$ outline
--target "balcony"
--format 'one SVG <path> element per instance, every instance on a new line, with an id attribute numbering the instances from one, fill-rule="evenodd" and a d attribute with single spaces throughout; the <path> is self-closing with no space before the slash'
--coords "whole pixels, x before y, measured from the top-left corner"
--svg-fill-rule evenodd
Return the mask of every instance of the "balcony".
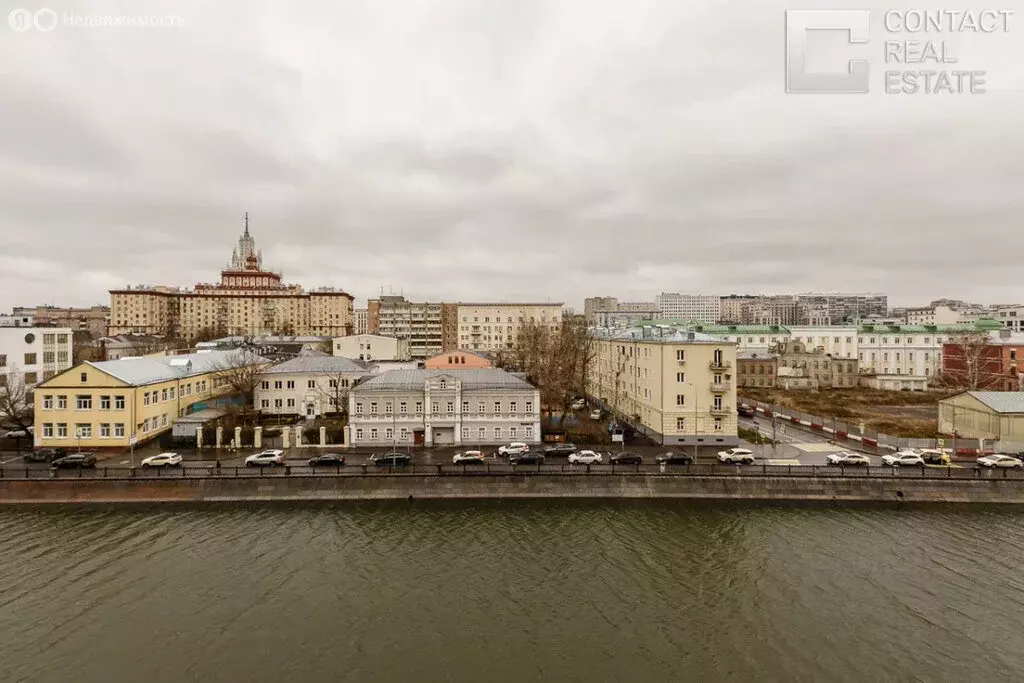
<path id="1" fill-rule="evenodd" d="M 711 415 L 720 416 L 726 416 L 732 414 L 732 409 L 728 406 L 714 406 L 713 404 L 709 411 Z"/>
<path id="2" fill-rule="evenodd" d="M 713 393 L 727 393 L 731 391 L 732 387 L 731 381 L 726 381 L 721 381 L 715 382 L 713 381 L 710 385 L 710 391 Z"/>
<path id="3" fill-rule="evenodd" d="M 731 361 L 723 359 L 713 359 L 709 362 L 709 366 L 711 370 L 725 370 L 731 368 L 732 364 Z"/>

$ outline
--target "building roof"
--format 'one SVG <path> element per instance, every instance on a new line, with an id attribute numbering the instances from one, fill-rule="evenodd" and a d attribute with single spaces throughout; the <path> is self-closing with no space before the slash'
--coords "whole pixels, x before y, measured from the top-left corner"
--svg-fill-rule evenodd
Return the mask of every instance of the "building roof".
<path id="1" fill-rule="evenodd" d="M 777 354 L 771 352 L 749 349 L 737 349 L 737 360 L 759 360 L 772 361 L 777 360 Z"/>
<path id="2" fill-rule="evenodd" d="M 257 364 L 267 362 L 261 357 L 241 350 L 212 350 L 189 354 L 155 357 L 130 357 L 117 360 L 97 362 L 88 361 L 84 363 L 120 380 L 134 386 L 195 376 L 244 364 Z"/>
<path id="3" fill-rule="evenodd" d="M 550 307 L 562 307 L 565 302 L 463 302 L 461 301 L 456 303 L 457 306 L 470 306 L 485 307 L 496 306 L 507 307 L 512 306 L 535 307 L 539 306 Z"/>
<path id="4" fill-rule="evenodd" d="M 642 326 L 655 326 L 664 325 L 677 327 L 713 335 L 744 334 L 771 334 L 782 335 L 789 334 L 790 330 L 786 326 L 776 325 L 735 325 L 702 323 L 698 321 L 675 319 L 660 319 L 658 320 L 644 320 L 638 323 Z"/>
<path id="5" fill-rule="evenodd" d="M 319 375 L 341 373 L 364 373 L 368 371 L 367 365 L 345 357 L 314 353 L 303 353 L 291 359 L 267 368 L 262 374 L 315 374 Z"/>
<path id="6" fill-rule="evenodd" d="M 727 342 L 721 338 L 675 326 L 667 325 L 642 325 L 621 329 L 595 328 L 590 329 L 591 334 L 595 339 L 611 341 L 662 343 L 669 344 L 732 344 L 732 342 Z"/>
<path id="7" fill-rule="evenodd" d="M 255 335 L 251 336 L 235 335 L 220 338 L 212 341 L 222 344 L 240 344 L 248 342 L 259 345 L 268 344 L 296 343 L 298 344 L 307 343 L 330 342 L 334 338 L 330 336 L 309 336 L 281 335 Z"/>
<path id="8" fill-rule="evenodd" d="M 966 393 L 979 401 L 997 413 L 1024 413 L 1024 392 L 972 391 Z"/>
<path id="9" fill-rule="evenodd" d="M 500 369 L 488 368 L 486 369 L 461 369 L 453 370 L 447 369 L 429 370 L 425 369 L 407 370 L 393 370 L 376 375 L 353 388 L 353 392 L 406 389 L 413 390 L 422 388 L 427 379 L 435 377 L 452 377 L 461 381 L 464 389 L 534 389 L 533 385 L 521 378 Z"/>

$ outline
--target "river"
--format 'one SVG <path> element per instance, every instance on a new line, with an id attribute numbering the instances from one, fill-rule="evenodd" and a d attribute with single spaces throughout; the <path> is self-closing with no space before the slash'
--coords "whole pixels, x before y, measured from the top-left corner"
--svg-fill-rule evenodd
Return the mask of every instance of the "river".
<path id="1" fill-rule="evenodd" d="M 512 681 L 1016 681 L 1024 668 L 1024 513 L 1000 508 L 819 508 L 632 502 L 494 502 L 215 506 L 0 508 L 0 681 L 99 683 L 185 681 L 358 681 L 363 682 Z"/>

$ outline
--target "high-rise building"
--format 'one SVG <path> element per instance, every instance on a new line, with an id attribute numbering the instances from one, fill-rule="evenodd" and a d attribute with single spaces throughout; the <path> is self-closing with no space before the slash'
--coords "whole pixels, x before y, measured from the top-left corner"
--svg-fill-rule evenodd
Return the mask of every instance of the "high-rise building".
<path id="1" fill-rule="evenodd" d="M 833 325 L 864 320 L 873 316 L 884 318 L 888 315 L 888 295 L 867 293 L 853 294 L 829 293 L 808 293 L 797 295 L 798 318 L 797 323 L 803 325 Z"/>
<path id="2" fill-rule="evenodd" d="M 354 310 L 354 327 L 353 334 L 366 334 L 368 331 L 368 312 L 366 308 Z"/>
<path id="3" fill-rule="evenodd" d="M 133 333 L 178 337 L 189 340 L 201 335 L 221 336 L 267 334 L 343 336 L 353 331 L 353 297 L 344 291 L 326 287 L 306 292 L 299 285 L 283 283 L 281 274 L 264 268 L 261 254 L 249 232 L 248 217 L 246 213 L 244 231 L 218 284 L 198 284 L 191 290 L 165 286 L 142 285 L 111 291 L 110 335 Z"/>
<path id="4" fill-rule="evenodd" d="M 747 325 L 791 325 L 797 323 L 797 306 L 795 297 L 791 295 L 771 295 L 769 296 L 757 296 L 741 305 L 741 318 L 740 323 Z"/>
<path id="5" fill-rule="evenodd" d="M 614 311 L 618 310 L 618 301 L 616 297 L 589 297 L 584 300 L 584 315 L 588 325 L 595 325 L 597 320 L 597 311 Z"/>
<path id="6" fill-rule="evenodd" d="M 552 330 L 560 329 L 562 321 L 562 303 L 469 303 L 459 302 L 457 306 L 458 334 L 458 348 L 482 351 L 491 351 L 508 347 L 515 343 L 519 331 L 524 325 L 537 324 Z"/>
<path id="7" fill-rule="evenodd" d="M 429 358 L 443 351 L 443 316 L 444 304 L 437 302 L 413 302 L 400 295 L 383 295 L 376 299 L 369 300 L 367 309 L 368 333 L 409 340 L 409 347 L 411 358 L 416 360 Z"/>
<path id="8" fill-rule="evenodd" d="M 661 312 L 662 318 L 677 320 L 690 320 L 703 323 L 714 323 L 720 318 L 720 297 L 711 295 L 694 295 L 674 293 L 661 293 L 655 299 L 656 309 Z"/>
<path id="9" fill-rule="evenodd" d="M 755 297 L 748 295 L 733 295 L 724 296 L 720 298 L 720 313 L 718 322 L 728 324 L 740 324 L 743 320 L 743 305 L 752 301 Z"/>

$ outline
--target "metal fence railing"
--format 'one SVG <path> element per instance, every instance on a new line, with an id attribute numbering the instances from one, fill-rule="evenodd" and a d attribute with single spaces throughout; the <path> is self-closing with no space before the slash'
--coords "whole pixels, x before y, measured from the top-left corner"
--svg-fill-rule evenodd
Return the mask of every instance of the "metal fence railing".
<path id="1" fill-rule="evenodd" d="M 521 476 L 586 477 L 590 476 L 751 477 L 967 479 L 1008 479 L 1024 481 L 1024 470 L 1005 468 L 992 469 L 933 466 L 896 467 L 882 466 L 771 465 L 765 464 L 743 465 L 704 464 L 663 466 L 659 464 L 621 465 L 608 463 L 588 465 L 563 463 L 511 465 L 501 462 L 476 464 L 413 464 L 405 466 L 349 465 L 312 467 L 307 465 L 244 467 L 183 466 L 162 468 L 105 467 L 70 469 L 52 469 L 44 467 L 0 467 L 0 479 L 40 480 L 96 479 L 139 480 L 207 479 L 249 479 L 295 477 L 364 477 L 397 476 L 440 477 Z"/>

